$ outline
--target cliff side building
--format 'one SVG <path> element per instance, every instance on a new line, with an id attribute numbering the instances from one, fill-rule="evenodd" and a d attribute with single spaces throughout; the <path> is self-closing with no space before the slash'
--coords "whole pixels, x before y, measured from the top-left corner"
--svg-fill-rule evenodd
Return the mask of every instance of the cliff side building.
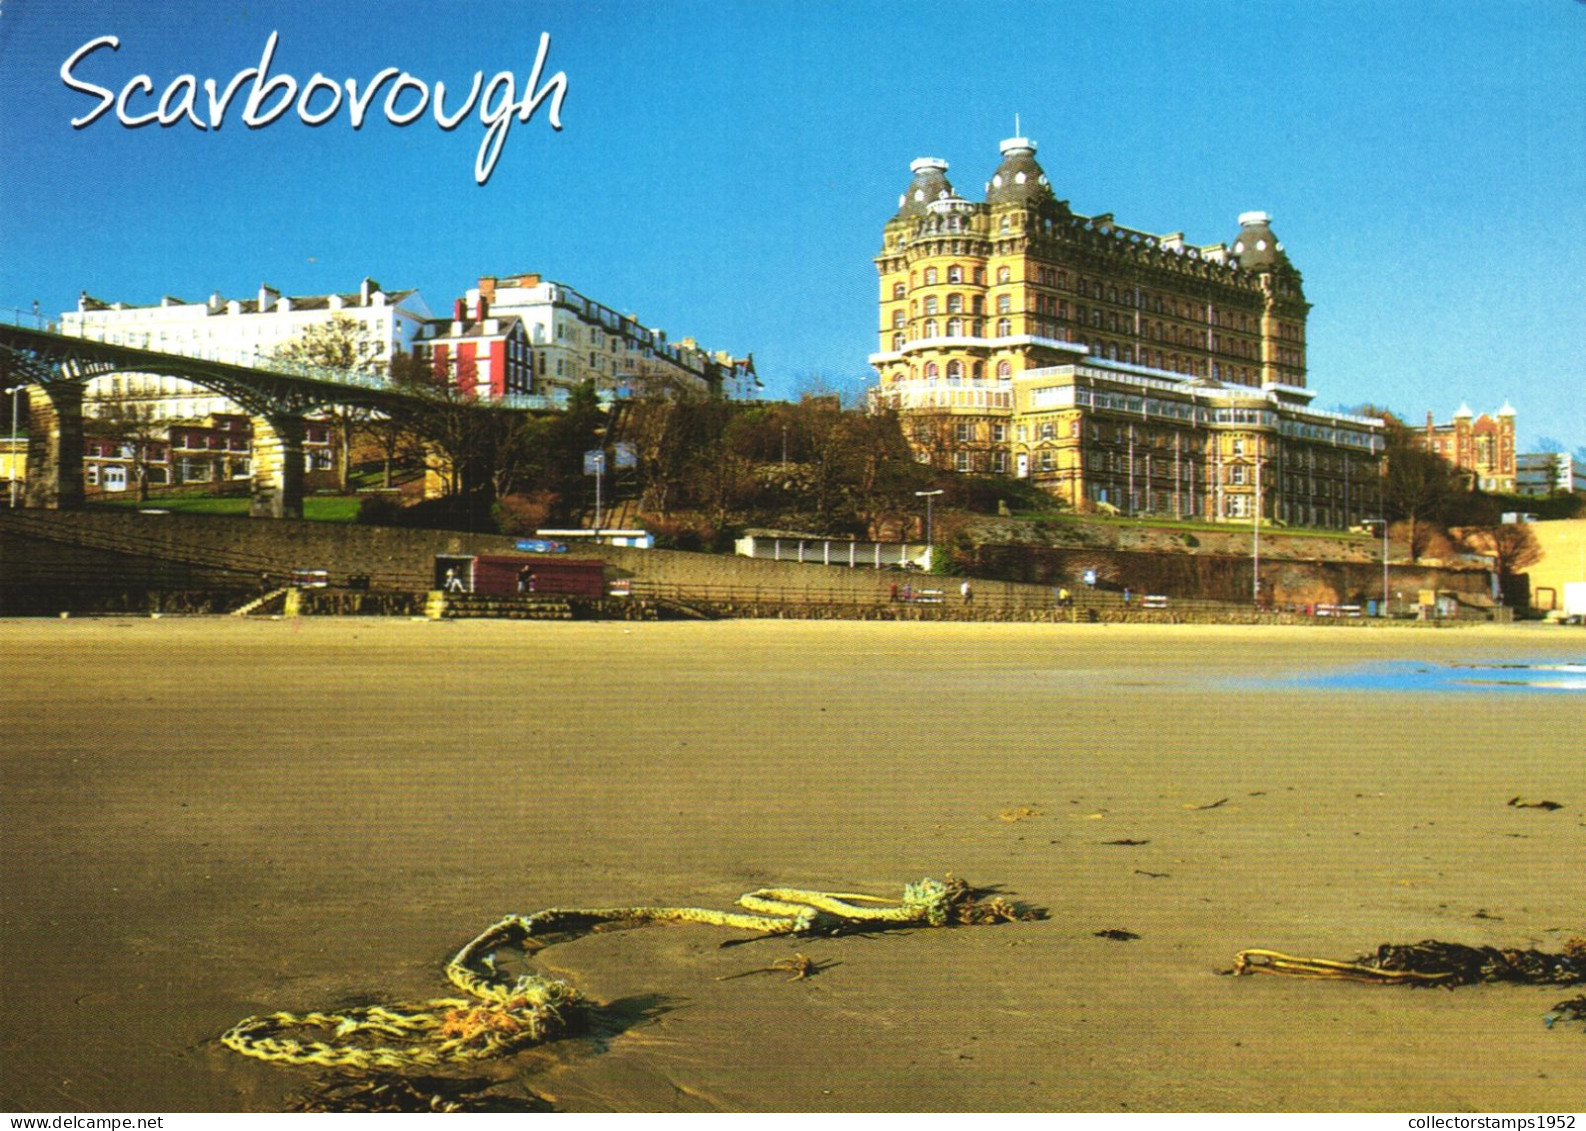
<path id="1" fill-rule="evenodd" d="M 1539 453 L 1520 453 L 1516 458 L 1516 492 L 1521 495 L 1543 497 L 1556 493 L 1586 494 L 1586 464 L 1567 453 Z"/>
<path id="2" fill-rule="evenodd" d="M 1029 139 L 1008 138 L 982 203 L 961 198 L 947 178 L 946 161 L 919 158 L 875 260 L 880 278 L 880 350 L 869 358 L 879 377 L 870 404 L 899 412 L 916 457 L 946 469 L 1026 477 L 1079 510 L 1348 527 L 1378 511 L 1382 421 L 1313 409 L 1307 384 L 1306 323 L 1310 307 L 1299 275 L 1263 212 L 1245 212 L 1232 244 L 1192 245 L 1179 233 L 1160 235 L 1119 225 L 1111 215 L 1081 216 L 1055 196 Z"/>
<path id="3" fill-rule="evenodd" d="M 1462 405 L 1449 422 L 1440 424 L 1435 422 L 1433 414 L 1428 411 L 1425 429 L 1419 438 L 1426 448 L 1441 456 L 1462 473 L 1471 485 L 1485 492 L 1515 493 L 1517 489 L 1517 455 L 1515 439 L 1515 410 L 1506 402 L 1495 414 L 1475 415 L 1468 405 Z"/>
<path id="4" fill-rule="evenodd" d="M 752 355 L 737 359 L 727 352 L 708 352 L 689 337 L 672 343 L 665 331 L 644 326 L 632 314 L 623 314 L 585 296 L 565 284 L 543 279 L 536 273 L 507 277 L 483 276 L 462 300 L 467 311 L 487 311 L 498 318 L 514 316 L 522 320 L 532 353 L 533 394 L 557 400 L 565 398 L 567 391 L 589 380 L 603 394 L 619 398 L 649 394 L 670 395 L 689 393 L 751 400 L 762 386 L 755 373 Z"/>
<path id="5" fill-rule="evenodd" d="M 168 296 L 149 306 L 104 301 L 82 292 L 76 310 L 61 314 L 60 332 L 125 346 L 249 365 L 301 337 L 309 329 L 341 317 L 358 325 L 371 361 L 387 364 L 396 352 L 408 350 L 419 329 L 431 316 L 417 290 L 384 291 L 375 280 L 364 278 L 357 292 L 291 297 L 264 283 L 252 299 L 228 299 L 217 292 L 201 303 Z M 182 378 L 129 373 L 90 380 L 84 408 L 91 415 L 104 399 L 148 404 L 158 417 L 192 420 L 241 412 L 240 407 L 219 394 Z"/>

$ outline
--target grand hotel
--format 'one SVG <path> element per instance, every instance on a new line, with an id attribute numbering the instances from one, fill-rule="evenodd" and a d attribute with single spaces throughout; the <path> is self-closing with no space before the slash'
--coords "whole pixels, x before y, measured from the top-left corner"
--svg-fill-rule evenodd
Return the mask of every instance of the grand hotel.
<path id="1" fill-rule="evenodd" d="M 880 255 L 880 350 L 869 358 L 879 377 L 870 394 L 872 408 L 897 410 L 917 459 L 960 472 L 1008 474 L 1029 480 L 1081 511 L 1345 528 L 1380 513 L 1381 420 L 1313 409 L 1306 381 L 1306 302 L 1301 279 L 1263 212 L 1245 212 L 1232 244 L 1190 245 L 1181 233 L 1154 234 L 1119 225 L 1110 214 L 1082 217 L 1055 196 L 1027 138 L 1010 138 L 981 203 L 961 198 L 947 178 L 948 163 L 931 157 L 912 162 L 913 179 L 885 227 Z"/>

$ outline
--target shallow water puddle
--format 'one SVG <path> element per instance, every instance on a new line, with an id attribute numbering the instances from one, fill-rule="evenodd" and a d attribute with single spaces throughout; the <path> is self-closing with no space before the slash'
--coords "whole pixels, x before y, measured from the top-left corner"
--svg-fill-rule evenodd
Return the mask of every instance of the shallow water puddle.
<path id="1" fill-rule="evenodd" d="M 1396 661 L 1375 663 L 1315 675 L 1265 680 L 1239 680 L 1240 687 L 1306 687 L 1332 689 L 1425 692 L 1581 692 L 1586 691 L 1586 662 L 1548 660 L 1533 662 L 1471 662 L 1440 664 L 1423 661 Z"/>

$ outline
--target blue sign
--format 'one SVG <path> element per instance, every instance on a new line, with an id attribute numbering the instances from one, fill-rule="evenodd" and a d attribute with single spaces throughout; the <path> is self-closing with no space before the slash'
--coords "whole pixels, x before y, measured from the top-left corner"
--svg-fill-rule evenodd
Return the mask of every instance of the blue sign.
<path id="1" fill-rule="evenodd" d="M 543 539 L 518 540 L 515 545 L 517 550 L 525 552 L 538 553 L 558 553 L 565 552 L 566 548 L 563 544 Z"/>

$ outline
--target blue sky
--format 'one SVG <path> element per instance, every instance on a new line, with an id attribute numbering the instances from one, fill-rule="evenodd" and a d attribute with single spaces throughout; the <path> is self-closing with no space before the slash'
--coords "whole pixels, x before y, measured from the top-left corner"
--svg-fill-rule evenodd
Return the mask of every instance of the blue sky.
<path id="1" fill-rule="evenodd" d="M 754 353 L 770 396 L 790 396 L 811 385 L 862 388 L 876 341 L 875 250 L 916 156 L 943 157 L 961 194 L 979 199 L 1017 114 L 1056 190 L 1077 211 L 1203 243 L 1233 239 L 1240 211 L 1268 210 L 1311 298 L 1310 381 L 1323 407 L 1379 402 L 1414 420 L 1514 403 L 1523 449 L 1546 437 L 1586 446 L 1586 4 L 1578 0 L 1331 0 L 990 3 L 457 3 L 0 0 L 0 304 L 70 309 L 82 288 L 110 301 L 253 294 L 265 280 L 288 294 L 351 290 L 368 274 L 390 288 L 417 286 L 437 313 L 481 275 L 536 271 L 706 347 Z M 483 127 L 476 114 L 446 133 L 427 115 L 402 128 L 385 121 L 382 91 L 361 131 L 351 130 L 347 108 L 316 129 L 289 115 L 252 131 L 242 121 L 245 87 L 218 132 L 183 124 L 125 129 L 111 113 L 79 131 L 69 124 L 98 103 L 61 82 L 61 64 L 95 36 L 117 35 L 122 46 L 89 54 L 73 73 L 112 90 L 148 73 L 157 94 L 128 102 L 140 113 L 181 73 L 225 83 L 258 62 L 271 31 L 280 34 L 271 74 L 366 81 L 387 65 L 465 92 L 476 73 L 512 72 L 523 95 L 543 31 L 552 36 L 546 73 L 568 77 L 560 132 L 547 125 L 549 103 L 512 129 L 487 185 L 474 183 Z"/>

